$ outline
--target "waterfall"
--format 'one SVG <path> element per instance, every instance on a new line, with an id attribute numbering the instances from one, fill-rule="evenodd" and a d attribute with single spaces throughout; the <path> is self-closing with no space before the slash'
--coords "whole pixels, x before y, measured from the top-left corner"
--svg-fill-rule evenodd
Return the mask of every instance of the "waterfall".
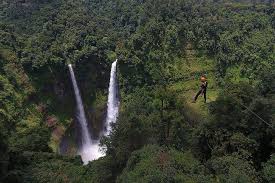
<path id="1" fill-rule="evenodd" d="M 87 121 L 85 114 L 80 92 L 77 83 L 72 66 L 70 63 L 69 66 L 68 64 L 69 69 L 74 90 L 77 106 L 77 119 L 80 125 L 81 129 L 81 136 L 82 146 L 79 151 L 78 153 L 81 155 L 82 161 L 86 164 L 90 161 L 97 159 L 105 155 L 104 153 L 100 152 L 99 141 L 93 141 L 89 132 Z M 118 84 L 116 74 L 117 59 L 116 61 L 112 63 L 110 78 L 108 98 L 107 111 L 107 115 L 106 119 L 104 135 L 109 135 L 109 134 L 111 130 L 111 124 L 116 122 L 117 116 L 118 118 L 119 107 L 118 88 Z"/>
<path id="2" fill-rule="evenodd" d="M 97 159 L 103 155 L 99 150 L 98 142 L 92 142 L 91 136 L 89 132 L 88 127 L 87 121 L 84 110 L 83 103 L 81 97 L 81 96 L 77 83 L 72 66 L 70 63 L 69 65 L 68 65 L 74 90 L 77 106 L 77 119 L 80 124 L 81 128 L 81 136 L 82 146 L 80 151 L 79 152 L 80 156 L 81 154 L 82 161 L 86 164 L 90 161 Z"/>
<path id="3" fill-rule="evenodd" d="M 109 134 L 111 130 L 111 124 L 116 122 L 117 116 L 118 118 L 119 107 L 118 88 L 117 78 L 116 74 L 117 58 L 116 61 L 112 63 L 111 71 L 110 76 L 109 91 L 108 95 L 107 114 L 106 122 L 105 126 L 106 132 L 105 130 L 105 135 L 109 135 Z"/>

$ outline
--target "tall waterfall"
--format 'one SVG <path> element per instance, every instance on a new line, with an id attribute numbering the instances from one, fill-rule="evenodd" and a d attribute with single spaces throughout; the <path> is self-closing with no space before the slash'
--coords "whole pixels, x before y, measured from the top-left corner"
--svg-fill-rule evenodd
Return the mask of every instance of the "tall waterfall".
<path id="1" fill-rule="evenodd" d="M 117 78 L 116 74 L 117 58 L 116 61 L 112 63 L 111 71 L 110 76 L 109 91 L 108 98 L 107 111 L 107 115 L 105 127 L 106 128 L 105 135 L 109 135 L 109 134 L 111 130 L 111 124 L 116 122 L 117 116 L 118 118 L 119 107 L 118 88 Z"/>
<path id="2" fill-rule="evenodd" d="M 103 155 L 99 150 L 98 142 L 92 142 L 91 136 L 89 132 L 88 127 L 87 121 L 84 110 L 83 103 L 81 97 L 81 96 L 77 83 L 72 66 L 70 63 L 69 65 L 68 65 L 74 90 L 77 106 L 77 119 L 80 124 L 81 128 L 81 134 L 82 146 L 79 152 L 80 156 L 81 154 L 82 161 L 86 164 L 90 161 L 97 159 Z"/>

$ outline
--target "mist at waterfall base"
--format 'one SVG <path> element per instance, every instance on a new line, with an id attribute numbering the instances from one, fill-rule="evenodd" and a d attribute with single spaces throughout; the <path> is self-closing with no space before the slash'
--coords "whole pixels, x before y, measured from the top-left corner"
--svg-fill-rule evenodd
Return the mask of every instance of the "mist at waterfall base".
<path id="1" fill-rule="evenodd" d="M 92 141 L 91 136 L 89 132 L 87 121 L 85 114 L 85 113 L 81 96 L 77 83 L 72 66 L 70 63 L 69 65 L 68 65 L 74 90 L 77 107 L 77 119 L 80 125 L 81 129 L 81 139 L 82 145 L 78 152 L 81 157 L 84 164 L 88 164 L 88 162 L 99 158 L 105 155 L 100 151 L 99 142 L 97 141 Z"/>
<path id="2" fill-rule="evenodd" d="M 118 89 L 118 85 L 116 73 L 117 63 L 117 59 L 116 61 L 112 63 L 111 71 L 110 76 L 109 90 L 108 95 L 107 112 L 107 116 L 105 126 L 105 131 L 104 135 L 109 135 L 111 131 L 111 124 L 116 122 L 118 116 L 119 110 L 119 104 Z"/>

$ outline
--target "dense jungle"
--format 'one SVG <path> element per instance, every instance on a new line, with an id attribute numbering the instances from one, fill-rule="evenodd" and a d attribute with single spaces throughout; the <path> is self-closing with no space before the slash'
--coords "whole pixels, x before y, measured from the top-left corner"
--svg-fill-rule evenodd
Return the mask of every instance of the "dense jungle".
<path id="1" fill-rule="evenodd" d="M 1 0 L 0 43 L 0 183 L 171 183 L 275 183 L 275 0 L 79 0 Z M 103 156 L 84 165 L 79 152 L 80 137 L 82 133 L 77 115 L 79 111 L 75 97 L 76 88 L 72 84 L 68 63 L 72 66 L 82 99 L 91 140 L 98 140 Z M 108 135 L 102 135 L 108 107 L 109 82 L 112 63 L 117 59 L 116 72 L 119 103 L 119 114 Z M 195 103 L 193 98 L 200 88 L 200 79 L 202 75 L 207 78 L 206 103 L 201 95 Z"/>

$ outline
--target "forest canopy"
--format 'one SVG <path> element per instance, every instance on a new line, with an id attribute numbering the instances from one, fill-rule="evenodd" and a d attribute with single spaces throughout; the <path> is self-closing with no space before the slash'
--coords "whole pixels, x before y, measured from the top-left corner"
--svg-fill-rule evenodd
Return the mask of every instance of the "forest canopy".
<path id="1" fill-rule="evenodd" d="M 273 0 L 108 0 L 85 0 L 81 1 L 67 0 L 1 0 L 0 43 L 0 183 L 84 182 L 106 183 L 115 182 L 241 182 L 270 183 L 275 182 L 275 15 L 275 5 Z M 111 63 L 118 58 L 118 72 L 120 107 L 118 121 L 113 125 L 111 134 L 101 138 L 101 147 L 107 155 L 84 166 L 77 152 L 77 123 L 75 119 L 75 99 L 67 65 L 72 63 L 77 78 L 88 120 L 94 133 L 99 136 L 99 130 L 105 118 Z M 200 97 L 196 103 L 190 103 L 200 86 L 200 75 L 206 75 L 208 82 L 207 103 Z"/>

